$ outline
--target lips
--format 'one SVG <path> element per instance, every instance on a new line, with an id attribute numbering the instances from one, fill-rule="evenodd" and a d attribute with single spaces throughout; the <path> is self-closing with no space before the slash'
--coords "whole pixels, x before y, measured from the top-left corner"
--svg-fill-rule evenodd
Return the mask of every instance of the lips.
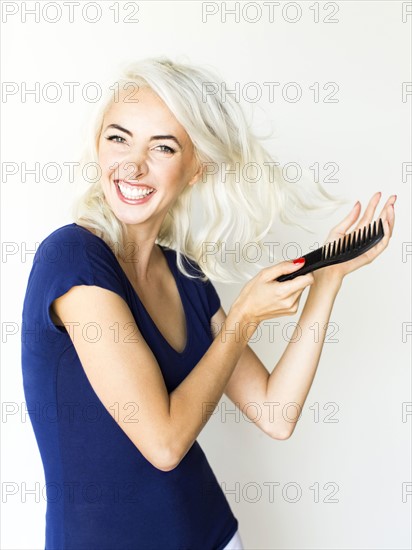
<path id="1" fill-rule="evenodd" d="M 156 190 L 153 188 L 144 184 L 131 185 L 129 181 L 121 180 L 114 180 L 117 195 L 121 201 L 127 204 L 131 204 L 135 205 L 145 203 L 150 200 L 152 196 L 156 194 Z"/>
<path id="2" fill-rule="evenodd" d="M 122 186 L 129 187 L 132 189 L 150 189 L 156 189 L 152 187 L 142 183 L 136 184 L 129 180 L 121 180 L 117 179 L 113 182 L 117 185 L 121 184 Z"/>

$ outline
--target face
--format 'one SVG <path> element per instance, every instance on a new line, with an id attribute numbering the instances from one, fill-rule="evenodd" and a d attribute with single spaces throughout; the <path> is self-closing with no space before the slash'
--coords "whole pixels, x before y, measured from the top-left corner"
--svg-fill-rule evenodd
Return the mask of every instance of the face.
<path id="1" fill-rule="evenodd" d="M 129 89 L 120 95 L 118 102 L 113 102 L 105 115 L 98 144 L 99 165 L 102 171 L 101 182 L 106 200 L 117 218 L 127 224 L 147 228 L 148 234 L 157 233 L 167 212 L 187 185 L 193 185 L 199 177 L 201 170 L 195 158 L 193 145 L 188 135 L 162 100 L 149 88 L 140 87 L 131 98 Z"/>

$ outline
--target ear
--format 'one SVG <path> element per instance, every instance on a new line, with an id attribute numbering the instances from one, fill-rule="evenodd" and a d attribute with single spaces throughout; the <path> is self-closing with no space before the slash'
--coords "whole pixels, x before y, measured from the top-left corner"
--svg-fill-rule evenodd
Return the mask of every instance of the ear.
<path id="1" fill-rule="evenodd" d="M 188 183 L 188 185 L 192 186 L 193 185 L 199 180 L 202 175 L 203 171 L 203 167 L 201 163 L 199 162 L 197 170 Z"/>

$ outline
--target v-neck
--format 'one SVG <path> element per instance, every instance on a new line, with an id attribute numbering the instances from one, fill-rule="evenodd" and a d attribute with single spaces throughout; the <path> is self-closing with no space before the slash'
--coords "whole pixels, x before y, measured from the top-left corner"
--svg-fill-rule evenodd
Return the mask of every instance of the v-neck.
<path id="1" fill-rule="evenodd" d="M 176 284 L 184 313 L 186 334 L 186 343 L 184 349 L 180 352 L 173 348 L 163 335 L 149 314 L 143 303 L 140 299 L 136 291 L 121 267 L 119 263 L 119 265 L 123 272 L 136 297 L 137 297 L 143 309 L 157 333 L 161 338 L 174 353 L 179 356 L 184 356 L 189 350 L 191 342 L 191 336 L 190 323 L 188 323 L 188 313 L 186 299 L 183 288 L 182 288 L 180 279 L 177 272 L 177 265 L 173 262 L 170 253 L 174 251 L 172 249 L 166 250 L 160 243 L 159 246 L 166 260 Z"/>
<path id="2" fill-rule="evenodd" d="M 172 262 L 172 257 L 173 249 L 166 249 L 162 245 L 158 245 L 164 256 L 166 258 L 167 264 L 175 281 L 179 294 L 185 318 L 186 342 L 184 349 L 180 352 L 173 348 L 163 335 L 145 307 L 138 294 L 119 262 L 113 251 L 105 241 L 83 226 L 79 225 L 74 222 L 74 225 L 81 228 L 90 233 L 96 238 L 100 240 L 110 251 L 122 275 L 134 296 L 138 301 L 147 317 L 151 323 L 155 331 L 172 352 L 181 357 L 185 356 L 190 351 L 192 337 L 192 333 L 188 319 L 188 306 L 185 293 L 181 283 L 176 262 Z"/>

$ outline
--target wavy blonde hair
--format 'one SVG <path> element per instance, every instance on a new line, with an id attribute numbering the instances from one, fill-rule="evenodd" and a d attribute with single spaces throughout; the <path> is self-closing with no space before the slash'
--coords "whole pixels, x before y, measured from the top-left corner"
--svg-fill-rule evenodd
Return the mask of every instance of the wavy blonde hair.
<path id="1" fill-rule="evenodd" d="M 240 104 L 229 93 L 224 100 L 216 93 L 204 93 L 217 88 L 216 84 L 224 81 L 215 71 L 185 63 L 174 62 L 166 57 L 139 60 L 123 66 L 114 84 L 99 103 L 93 116 L 80 165 L 83 175 L 85 166 L 98 162 L 98 146 L 104 115 L 114 99 L 113 90 L 135 83 L 139 87 L 148 86 L 162 99 L 188 134 L 194 146 L 195 155 L 204 168 L 201 181 L 186 187 L 165 216 L 156 243 L 176 250 L 178 268 L 185 276 L 221 282 L 242 282 L 251 275 L 233 264 L 215 261 L 215 253 L 223 246 L 231 251 L 238 246 L 257 246 L 261 256 L 263 252 L 263 239 L 270 234 L 274 222 L 279 219 L 284 223 L 298 226 L 311 233 L 310 229 L 298 221 L 303 215 L 341 206 L 348 200 L 330 195 L 316 182 L 311 184 L 318 198 L 314 201 L 303 196 L 308 190 L 291 183 L 284 178 L 278 161 L 262 145 L 263 138 L 258 138 L 253 132 Z M 98 176 L 75 202 L 73 212 L 76 223 L 91 230 L 105 241 L 118 256 L 125 258 L 127 227 L 116 217 L 105 199 Z M 183 256 L 197 264 L 201 271 L 194 274 L 186 270 Z M 203 209 L 204 219 L 195 228 L 195 221 L 199 221 L 199 213 L 194 211 L 195 207 Z M 267 266 L 263 263 L 254 262 L 258 270 Z"/>

